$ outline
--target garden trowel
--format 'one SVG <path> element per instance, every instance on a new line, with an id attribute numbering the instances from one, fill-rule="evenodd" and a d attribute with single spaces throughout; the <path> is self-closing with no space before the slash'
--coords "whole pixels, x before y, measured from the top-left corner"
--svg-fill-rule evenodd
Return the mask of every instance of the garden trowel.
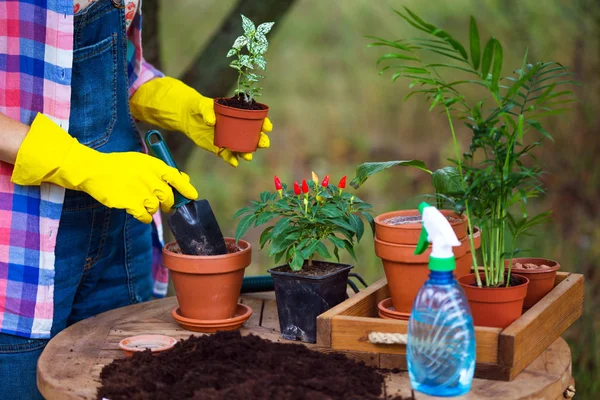
<path id="1" fill-rule="evenodd" d="M 188 255 L 218 255 L 227 253 L 226 245 L 217 221 L 208 201 L 204 199 L 193 201 L 186 198 L 173 188 L 174 198 L 173 213 L 168 219 L 168 224 L 182 253 Z M 150 154 L 172 167 L 177 168 L 170 151 L 162 135 L 157 130 L 149 130 L 144 138 Z"/>

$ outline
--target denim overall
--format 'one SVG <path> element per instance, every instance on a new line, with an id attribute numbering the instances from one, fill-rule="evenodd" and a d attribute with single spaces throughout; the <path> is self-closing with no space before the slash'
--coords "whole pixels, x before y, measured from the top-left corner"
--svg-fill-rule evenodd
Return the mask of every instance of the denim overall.
<path id="1" fill-rule="evenodd" d="M 148 300 L 152 297 L 152 227 L 138 221 L 123 210 L 106 208 L 84 192 L 66 190 L 55 251 L 54 313 L 52 331 L 52 337 L 73 323 L 111 309 Z M 127 62 L 127 46 L 125 13 L 121 0 L 97 0 L 74 17 L 74 44 L 70 125 L 69 132 L 81 143 L 102 152 L 142 151 L 142 143 L 129 109 Z M 36 387 L 36 362 L 48 341 L 0 334 L 0 398 L 10 400 L 42 398 Z"/>

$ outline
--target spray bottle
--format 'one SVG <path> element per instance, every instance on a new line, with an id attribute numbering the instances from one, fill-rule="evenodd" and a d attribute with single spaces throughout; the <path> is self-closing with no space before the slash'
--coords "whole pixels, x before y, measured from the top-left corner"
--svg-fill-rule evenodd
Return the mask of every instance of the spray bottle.
<path id="1" fill-rule="evenodd" d="M 413 389 L 432 396 L 458 396 L 466 393 L 470 390 L 474 373 L 476 352 L 474 327 L 468 302 L 462 289 L 457 283 L 453 274 L 456 264 L 452 248 L 461 245 L 446 217 L 434 207 L 424 202 L 419 205 L 423 228 L 415 254 L 422 254 L 432 242 L 432 249 L 429 262 L 430 273 L 429 278 L 417 294 L 409 320 L 407 344 L 407 359 L 410 382 Z"/>

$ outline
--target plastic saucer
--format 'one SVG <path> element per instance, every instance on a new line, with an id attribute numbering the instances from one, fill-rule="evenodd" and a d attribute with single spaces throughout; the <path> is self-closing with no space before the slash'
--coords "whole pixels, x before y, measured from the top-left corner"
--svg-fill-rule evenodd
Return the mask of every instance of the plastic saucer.
<path id="1" fill-rule="evenodd" d="M 253 312 L 253 310 L 247 305 L 238 303 L 234 317 L 220 320 L 203 320 L 188 318 L 181 315 L 179 308 L 173 309 L 171 314 L 174 319 L 184 328 L 191 331 L 207 333 L 213 333 L 219 331 L 229 331 L 238 329 L 249 319 Z"/>
<path id="2" fill-rule="evenodd" d="M 152 353 L 158 353 L 172 348 L 177 342 L 177 340 L 169 336 L 161 335 L 139 335 L 125 338 L 119 342 L 119 347 L 125 352 L 126 356 L 130 356 L 135 352 L 141 352 L 150 349 Z"/>
<path id="3" fill-rule="evenodd" d="M 393 306 L 391 297 L 383 300 L 378 304 L 379 316 L 385 319 L 409 320 L 410 313 L 397 312 Z"/>

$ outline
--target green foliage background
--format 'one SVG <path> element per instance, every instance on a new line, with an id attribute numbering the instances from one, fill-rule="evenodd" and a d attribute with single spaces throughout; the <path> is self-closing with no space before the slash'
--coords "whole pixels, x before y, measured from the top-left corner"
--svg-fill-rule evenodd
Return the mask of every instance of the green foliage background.
<path id="1" fill-rule="evenodd" d="M 391 10 L 405 6 L 462 39 L 467 39 L 470 13 L 478 19 L 481 37 L 494 34 L 504 44 L 505 76 L 518 66 L 527 47 L 531 61 L 558 61 L 571 68 L 582 86 L 575 89 L 579 100 L 573 112 L 546 124 L 556 141 L 547 144 L 537 153 L 548 173 L 543 180 L 549 194 L 534 206 L 540 210 L 553 210 L 553 221 L 537 230 L 537 236 L 519 244 L 531 250 L 526 253 L 558 260 L 565 271 L 583 273 L 586 278 L 585 315 L 564 334 L 573 351 L 573 368 L 579 397 L 587 399 L 600 392 L 600 277 L 597 266 L 600 255 L 600 164 L 596 159 L 600 154 L 600 119 L 597 111 L 600 104 L 600 5 L 594 0 L 439 0 L 427 2 L 415 0 L 346 0 L 342 1 L 298 0 L 293 9 L 278 23 L 280 29 L 271 37 L 261 101 L 271 106 L 270 117 L 274 125 L 271 149 L 258 151 L 253 162 L 233 169 L 213 155 L 200 150 L 195 152 L 185 167 L 202 196 L 209 198 L 226 236 L 234 236 L 235 222 L 230 217 L 262 191 L 272 189 L 274 173 L 288 184 L 309 177 L 312 169 L 320 176 L 330 174 L 333 182 L 346 174 L 351 179 L 358 164 L 367 161 L 423 159 L 431 170 L 446 164 L 445 159 L 452 156 L 451 138 L 444 116 L 429 112 L 424 100 L 415 98 L 407 103 L 401 102 L 408 90 L 406 81 L 391 82 L 388 76 L 379 76 L 374 62 L 382 52 L 365 47 L 370 42 L 364 35 L 399 38 L 415 34 Z M 173 76 L 181 74 L 198 53 L 233 5 L 235 0 L 192 0 L 169 2 L 162 0 L 161 40 L 164 71 Z M 429 175 L 416 170 L 398 167 L 373 177 L 359 190 L 358 195 L 373 205 L 376 213 L 417 206 L 421 195 L 431 191 Z M 356 271 L 371 283 L 383 274 L 380 261 L 375 257 L 371 237 L 368 231 L 357 249 Z M 247 275 L 263 274 L 273 265 L 266 252 L 255 252 Z M 256 229 L 246 236 L 257 248 L 260 230 Z M 468 143 L 468 131 L 464 129 L 459 132 L 464 144 Z"/>

